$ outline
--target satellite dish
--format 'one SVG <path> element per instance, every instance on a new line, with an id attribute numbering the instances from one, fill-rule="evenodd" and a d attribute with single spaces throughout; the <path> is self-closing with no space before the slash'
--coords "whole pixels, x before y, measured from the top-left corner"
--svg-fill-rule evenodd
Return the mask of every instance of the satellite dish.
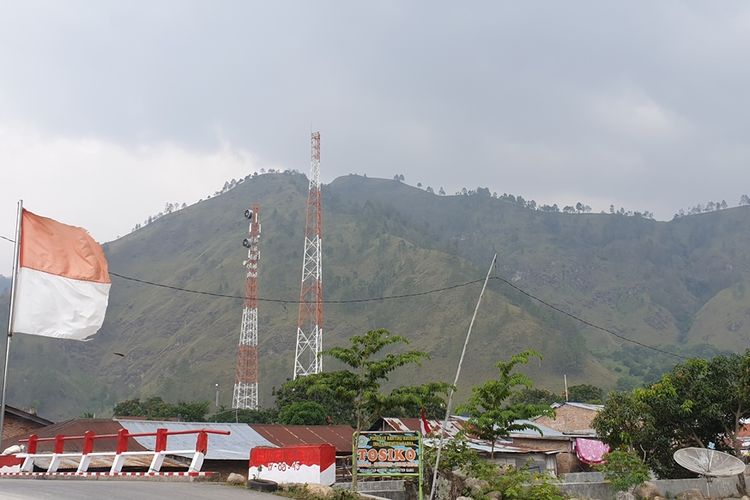
<path id="1" fill-rule="evenodd" d="M 739 459 L 727 453 L 720 452 L 712 449 L 690 447 L 677 450 L 673 456 L 674 460 L 683 467 L 691 471 L 706 477 L 717 477 L 732 476 L 744 473 L 745 469 L 745 464 Z"/>
<path id="2" fill-rule="evenodd" d="M 710 491 L 710 484 L 714 477 L 733 476 L 745 473 L 746 466 L 741 460 L 729 454 L 711 449 L 690 447 L 677 450 L 673 455 L 674 460 L 681 466 L 706 478 L 707 495 L 711 498 Z"/>

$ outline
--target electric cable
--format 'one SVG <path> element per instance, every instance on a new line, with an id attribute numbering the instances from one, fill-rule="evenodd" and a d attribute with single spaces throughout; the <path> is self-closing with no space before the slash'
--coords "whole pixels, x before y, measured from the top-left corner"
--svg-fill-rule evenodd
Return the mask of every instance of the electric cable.
<path id="1" fill-rule="evenodd" d="M 631 343 L 647 349 L 680 359 L 690 359 L 690 358 L 622 335 L 608 328 L 601 326 L 558 307 L 531 293 L 519 287 L 507 279 L 497 275 L 497 265 L 495 265 L 494 276 L 490 276 L 489 280 L 497 280 L 525 296 L 553 310 L 589 327 L 613 336 L 623 341 Z M 402 299 L 429 295 L 448 291 L 476 284 L 484 281 L 483 278 L 435 289 L 412 293 L 355 299 L 323 300 L 324 304 L 351 304 Z M 109 271 L 110 275 L 131 282 L 193 294 L 238 300 L 245 300 L 244 296 L 190 289 L 141 279 Z M 258 297 L 257 302 L 279 303 L 283 305 L 290 304 L 298 304 L 302 301 L 291 299 L 265 298 Z M 12 239 L 0 235 L 3 240 L 15 243 Z"/>
<path id="2" fill-rule="evenodd" d="M 328 299 L 321 301 L 326 304 L 349 304 L 408 298 L 427 295 L 446 291 L 472 285 L 483 281 L 483 279 L 478 279 L 441 288 L 412 293 L 355 299 Z M 157 287 L 165 288 L 183 292 L 231 299 L 244 300 L 244 296 L 225 294 L 189 289 L 150 281 L 123 275 L 110 271 L 110 275 L 126 280 Z M 303 301 L 292 299 L 264 298 L 258 297 L 257 302 L 265 302 L 287 304 L 298 304 Z"/>
<path id="3" fill-rule="evenodd" d="M 508 280 L 499 276 L 494 276 L 489 279 L 497 280 L 512 288 L 522 294 L 534 300 L 555 311 L 571 318 L 587 326 L 614 336 L 624 341 L 632 343 L 648 349 L 681 359 L 691 359 L 688 357 L 675 353 L 626 337 L 610 329 L 598 325 L 558 307 L 522 289 Z"/>

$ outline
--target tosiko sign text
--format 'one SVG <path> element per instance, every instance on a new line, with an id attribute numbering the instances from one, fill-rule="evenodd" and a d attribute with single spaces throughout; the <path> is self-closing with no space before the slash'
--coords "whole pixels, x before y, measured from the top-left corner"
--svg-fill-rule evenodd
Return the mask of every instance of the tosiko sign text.
<path id="1" fill-rule="evenodd" d="M 379 432 L 361 432 L 354 451 L 357 462 L 358 475 L 374 475 L 397 476 L 419 475 L 421 468 L 421 435 L 417 432 Z"/>

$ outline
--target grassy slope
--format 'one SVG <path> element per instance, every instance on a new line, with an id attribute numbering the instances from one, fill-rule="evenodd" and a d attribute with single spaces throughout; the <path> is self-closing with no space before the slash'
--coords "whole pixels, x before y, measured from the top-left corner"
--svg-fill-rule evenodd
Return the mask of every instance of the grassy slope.
<path id="1" fill-rule="evenodd" d="M 666 223 L 608 215 L 572 215 L 535 212 L 489 197 L 439 197 L 394 181 L 345 176 L 324 187 L 324 283 L 326 298 L 337 299 L 390 295 L 440 287 L 482 277 L 494 251 L 499 255 L 498 272 L 520 286 L 564 308 L 643 341 L 683 349 L 706 342 L 728 350 L 745 348 L 750 326 L 743 295 L 750 266 L 748 211 L 745 207 Z M 50 417 L 74 416 L 84 411 L 106 411 L 120 398 L 158 394 L 170 399 L 212 399 L 214 382 L 223 385 L 222 403 L 230 404 L 235 347 L 239 333 L 241 301 L 208 297 L 133 284 L 114 277 L 107 320 L 101 333 L 85 344 L 19 336 L 14 338 L 10 400 L 20 405 L 33 404 Z M 260 296 L 294 299 L 298 296 L 307 180 L 300 175 L 266 175 L 247 181 L 231 191 L 169 215 L 105 247 L 113 272 L 190 288 L 239 295 L 243 286 L 241 241 L 247 228 L 241 212 L 253 201 L 262 205 Z M 463 389 L 494 374 L 493 363 L 521 349 L 536 348 L 546 355 L 528 369 L 541 384 L 559 392 L 563 372 L 572 382 L 594 382 L 611 388 L 622 375 L 642 376 L 644 354 L 625 351 L 609 336 L 584 328 L 532 302 L 498 282 L 492 282 L 472 337 L 463 380 Z M 402 371 L 398 383 L 436 379 L 450 380 L 479 288 L 475 286 L 407 300 L 326 306 L 325 345 L 343 344 L 350 335 L 383 326 L 410 338 L 416 346 L 433 356 L 422 368 Z M 291 375 L 297 305 L 260 304 L 262 403 L 271 404 L 270 391 Z M 661 367 L 671 360 L 654 360 Z M 122 359 L 111 352 L 127 353 Z"/>

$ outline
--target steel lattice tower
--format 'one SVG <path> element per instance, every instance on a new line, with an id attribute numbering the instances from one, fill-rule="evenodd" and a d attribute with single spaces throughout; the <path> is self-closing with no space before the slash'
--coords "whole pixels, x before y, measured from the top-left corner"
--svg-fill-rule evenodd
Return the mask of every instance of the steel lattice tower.
<path id="1" fill-rule="evenodd" d="M 294 378 L 322 372 L 322 361 L 321 357 L 323 333 L 322 248 L 322 212 L 320 184 L 320 132 L 314 132 L 311 136 L 312 149 L 308 199 L 306 209 L 306 225 L 299 310 L 294 372 Z"/>
<path id="2" fill-rule="evenodd" d="M 242 263 L 246 267 L 245 298 L 242 317 L 241 330 L 237 353 L 237 359 L 232 409 L 258 409 L 258 312 L 257 303 L 258 293 L 257 280 L 259 265 L 259 241 L 261 229 L 259 214 L 260 208 L 259 204 L 254 204 L 251 210 L 245 210 L 245 216 L 249 221 L 249 236 L 243 241 L 243 245 L 248 249 L 247 260 Z"/>

